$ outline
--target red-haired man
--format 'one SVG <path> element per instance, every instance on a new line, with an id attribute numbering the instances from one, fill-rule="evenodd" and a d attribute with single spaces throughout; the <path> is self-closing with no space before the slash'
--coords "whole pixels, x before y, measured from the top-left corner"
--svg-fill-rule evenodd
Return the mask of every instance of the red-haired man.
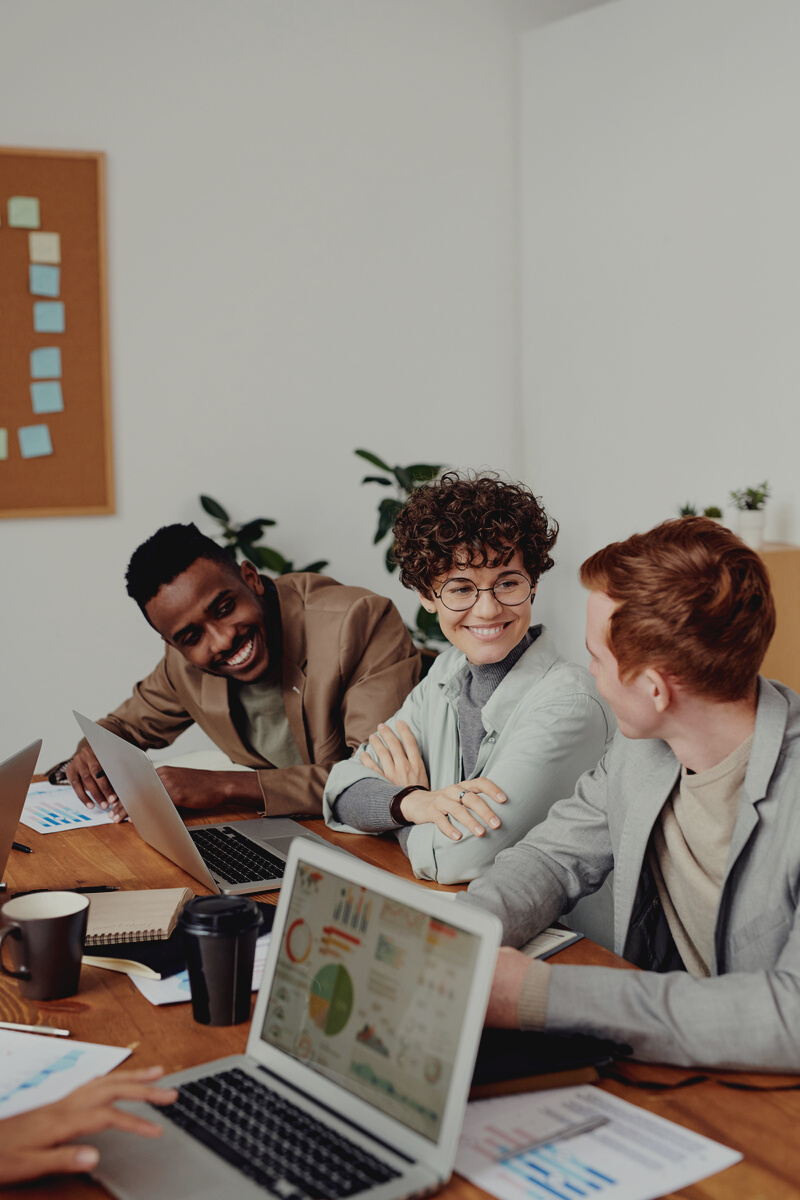
<path id="1" fill-rule="evenodd" d="M 496 912 L 503 920 L 506 946 L 500 953 L 487 1018 L 488 1024 L 562 1032 L 581 1031 L 630 1043 L 637 1058 L 678 1064 L 797 1071 L 800 1063 L 800 696 L 757 674 L 776 624 L 768 578 L 761 559 L 730 533 L 702 517 L 669 522 L 601 550 L 582 565 L 581 580 L 588 589 L 587 644 L 598 689 L 617 715 L 620 732 L 600 764 L 580 779 L 572 796 L 555 804 L 546 819 L 471 886 L 462 899 Z M 613 867 L 616 951 L 646 970 L 637 972 L 536 962 L 516 948 L 601 884 Z"/>

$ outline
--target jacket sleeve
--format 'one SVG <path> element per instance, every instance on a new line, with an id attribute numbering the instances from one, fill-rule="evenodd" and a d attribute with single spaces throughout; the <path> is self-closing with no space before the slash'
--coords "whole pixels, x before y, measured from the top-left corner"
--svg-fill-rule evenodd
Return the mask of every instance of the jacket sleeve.
<path id="1" fill-rule="evenodd" d="M 543 821 L 514 846 L 500 852 L 493 865 L 470 885 L 467 892 L 458 893 L 458 900 L 490 910 L 502 920 L 504 944 L 520 947 L 564 913 L 570 911 L 581 897 L 595 893 L 613 868 L 613 851 L 607 816 L 607 759 L 612 750 L 590 771 L 581 776 L 571 797 L 557 801 Z"/>
<path id="2" fill-rule="evenodd" d="M 572 792 L 581 773 L 596 765 L 605 752 L 609 730 L 603 707 L 596 698 L 580 691 L 555 699 L 549 698 L 527 707 L 516 720 L 508 742 L 502 741 L 481 771 L 509 797 L 502 805 L 484 794 L 483 798 L 501 821 L 500 827 L 476 838 L 464 825 L 454 822 L 462 837 L 454 842 L 433 823 L 413 827 L 407 844 L 410 862 L 417 877 L 448 884 L 476 879 L 490 867 L 500 852 L 513 845 L 544 820 L 554 803 Z"/>
<path id="3" fill-rule="evenodd" d="M 164 748 L 169 745 L 194 722 L 194 718 L 187 712 L 170 678 L 166 658 L 163 658 L 151 674 L 136 684 L 131 697 L 97 723 L 144 750 Z M 87 745 L 84 738 L 79 744 L 79 748 Z"/>
<path id="4" fill-rule="evenodd" d="M 323 791 L 330 771 L 342 758 L 346 748 L 356 750 L 383 721 L 399 708 L 419 678 L 420 664 L 419 656 L 396 608 L 385 598 L 370 594 L 361 597 L 350 607 L 341 625 L 339 644 L 339 667 L 342 690 L 340 709 L 341 737 L 316 764 L 273 770 L 262 770 L 258 772 L 267 815 L 296 814 L 319 816 L 322 812 Z"/>
<path id="5" fill-rule="evenodd" d="M 354 784 L 376 782 L 376 798 L 386 794 L 386 780 L 376 775 L 360 762 L 360 753 L 365 750 L 377 763 L 377 757 L 366 739 L 359 745 L 351 758 L 335 765 L 332 769 L 325 787 L 323 799 L 323 815 L 329 827 L 340 832 L 359 833 L 367 832 L 378 833 L 397 828 L 389 817 L 385 828 L 371 828 L 372 823 L 366 813 L 363 824 L 355 817 L 350 825 L 341 823 L 335 814 L 336 801 Z M 385 722 L 396 734 L 398 720 L 403 720 L 409 727 L 416 741 L 427 770 L 430 766 L 426 752 L 424 711 L 426 694 L 429 687 L 429 679 L 425 679 L 414 688 L 398 711 Z M 398 789 L 392 788 L 392 795 Z"/>

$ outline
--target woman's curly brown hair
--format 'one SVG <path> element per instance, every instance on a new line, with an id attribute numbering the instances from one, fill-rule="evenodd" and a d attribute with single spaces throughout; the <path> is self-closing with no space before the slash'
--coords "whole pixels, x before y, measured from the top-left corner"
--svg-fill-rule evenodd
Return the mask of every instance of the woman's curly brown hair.
<path id="1" fill-rule="evenodd" d="M 554 565 L 550 553 L 556 541 L 558 528 L 528 487 L 520 483 L 503 482 L 495 473 L 463 476 L 449 471 L 439 480 L 416 489 L 398 515 L 394 528 L 394 556 L 400 568 L 400 580 L 406 586 L 430 598 L 434 581 L 456 567 L 460 568 L 505 565 L 518 550 L 533 584 Z"/>

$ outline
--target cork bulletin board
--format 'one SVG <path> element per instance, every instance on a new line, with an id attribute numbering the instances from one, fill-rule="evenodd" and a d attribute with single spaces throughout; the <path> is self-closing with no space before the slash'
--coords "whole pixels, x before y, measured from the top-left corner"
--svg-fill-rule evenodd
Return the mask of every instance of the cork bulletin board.
<path id="1" fill-rule="evenodd" d="M 95 153 L 0 148 L 0 518 L 113 513 L 114 509 L 109 379 L 105 238 L 104 155 Z"/>

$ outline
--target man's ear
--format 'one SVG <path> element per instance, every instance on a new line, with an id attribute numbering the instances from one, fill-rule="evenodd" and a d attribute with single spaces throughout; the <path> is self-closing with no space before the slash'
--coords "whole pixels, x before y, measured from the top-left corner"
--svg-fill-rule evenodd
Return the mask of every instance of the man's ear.
<path id="1" fill-rule="evenodd" d="M 674 697 L 674 681 L 660 672 L 652 668 L 646 668 L 644 676 L 647 692 L 656 711 L 660 716 L 668 709 Z"/>
<path id="2" fill-rule="evenodd" d="M 256 567 L 250 562 L 246 560 L 239 564 L 239 572 L 243 581 L 249 589 L 259 596 L 263 595 L 264 591 L 264 585 Z"/>
<path id="3" fill-rule="evenodd" d="M 436 612 L 436 607 L 435 600 L 431 597 L 426 596 L 421 592 L 417 590 L 417 595 L 422 606 L 428 613 L 432 614 Z"/>

